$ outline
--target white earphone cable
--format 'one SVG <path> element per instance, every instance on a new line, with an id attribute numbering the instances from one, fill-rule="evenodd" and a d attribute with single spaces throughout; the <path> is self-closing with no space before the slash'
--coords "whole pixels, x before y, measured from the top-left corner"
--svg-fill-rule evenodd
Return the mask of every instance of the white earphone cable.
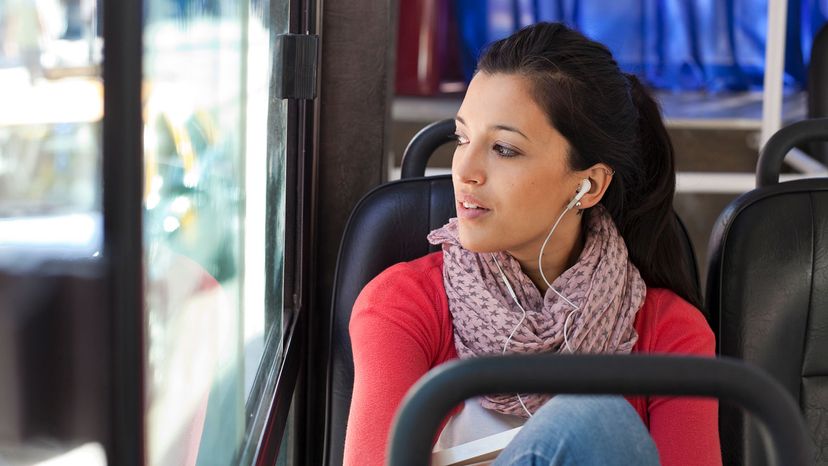
<path id="1" fill-rule="evenodd" d="M 564 322 L 564 327 L 563 332 L 565 349 L 570 353 L 574 353 L 569 343 L 568 336 L 568 323 L 573 314 L 581 310 L 573 303 L 559 292 L 550 284 L 543 271 L 542 260 L 543 252 L 552 235 L 565 215 L 571 209 L 567 206 L 557 219 L 546 238 L 539 252 L 538 261 L 539 270 L 544 283 L 556 294 L 574 309 L 569 312 Z M 513 300 L 522 312 L 522 316 L 518 323 L 512 331 L 504 344 L 502 354 L 505 354 L 513 337 L 524 321 L 526 317 L 526 311 L 518 300 L 515 292 L 505 274 L 494 253 L 491 256 L 501 275 L 502 280 Z M 527 409 L 519 393 L 516 396 L 521 406 L 530 418 L 534 415 Z"/>
<path id="2" fill-rule="evenodd" d="M 516 332 L 522 324 L 526 317 L 526 312 L 525 310 L 518 300 L 514 291 L 504 273 L 494 253 L 491 255 L 501 275 L 502 279 L 514 301 L 522 312 L 522 317 L 509 336 L 504 345 L 502 352 L 505 355 L 510 342 Z M 525 405 L 519 393 L 515 393 L 520 405 L 530 418 L 533 416 L 532 414 Z"/>
<path id="3" fill-rule="evenodd" d="M 569 209 L 564 209 L 564 210 L 557 219 L 541 247 L 538 257 L 538 265 L 539 271 L 544 282 L 548 287 L 550 289 L 571 306 L 577 311 L 579 307 L 574 304 L 559 292 L 550 284 L 544 273 L 543 268 L 542 259 L 543 253 L 553 233 Z"/>
<path id="4" fill-rule="evenodd" d="M 514 301 L 522 312 L 522 316 L 520 320 L 516 326 L 512 331 L 505 343 L 501 354 L 505 354 L 506 351 L 511 340 L 518 329 L 522 324 L 526 317 L 526 312 L 525 310 L 518 300 L 514 291 L 504 273 L 494 253 L 491 255 L 501 275 L 502 279 Z"/>

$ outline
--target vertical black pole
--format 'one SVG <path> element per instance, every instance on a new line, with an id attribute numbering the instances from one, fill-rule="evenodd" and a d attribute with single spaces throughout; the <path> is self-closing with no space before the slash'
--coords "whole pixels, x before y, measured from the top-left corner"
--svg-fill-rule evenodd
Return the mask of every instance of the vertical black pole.
<path id="1" fill-rule="evenodd" d="M 112 362 L 111 373 L 112 381 L 110 430 L 111 438 L 107 450 L 109 464 L 128 466 L 145 464 L 144 393 L 144 346 L 142 238 L 143 155 L 142 138 L 143 128 L 141 106 L 143 9 L 142 0 L 109 0 L 104 3 L 104 35 L 103 73 L 104 85 L 103 163 L 104 252 L 108 267 L 109 312 L 112 320 L 111 337 Z"/>

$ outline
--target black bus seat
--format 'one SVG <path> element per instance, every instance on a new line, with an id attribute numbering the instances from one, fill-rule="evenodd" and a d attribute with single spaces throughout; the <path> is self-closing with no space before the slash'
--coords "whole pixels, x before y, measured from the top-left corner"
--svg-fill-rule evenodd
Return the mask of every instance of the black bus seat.
<path id="1" fill-rule="evenodd" d="M 451 177 L 447 175 L 424 177 L 426 165 L 429 157 L 437 147 L 454 140 L 454 120 L 442 120 L 425 127 L 410 142 L 403 157 L 402 170 L 403 179 L 378 186 L 365 195 L 356 205 L 347 222 L 340 247 L 333 285 L 326 408 L 326 423 L 324 464 L 330 466 L 342 465 L 345 434 L 351 400 L 353 381 L 353 361 L 348 326 L 353 305 L 362 288 L 383 270 L 399 262 L 414 260 L 438 249 L 427 242 L 426 237 L 431 230 L 441 227 L 452 217 L 456 215 Z M 698 274 L 695 256 L 684 226 L 676 216 L 684 234 L 684 261 L 698 285 Z"/>
<path id="2" fill-rule="evenodd" d="M 352 307 L 362 288 L 379 273 L 395 263 L 413 260 L 435 250 L 425 239 L 432 229 L 440 228 L 454 214 L 453 192 L 450 175 L 430 178 L 408 179 L 382 185 L 368 193 L 358 203 L 347 224 L 340 249 L 332 297 L 332 321 L 327 392 L 325 457 L 324 465 L 342 465 L 345 431 L 350 407 L 353 381 L 353 360 L 348 328 Z"/>
<path id="3" fill-rule="evenodd" d="M 737 198 L 727 206 L 718 219 L 711 236 L 706 303 L 717 338 L 717 350 L 720 355 L 740 358 L 765 370 L 786 388 L 801 409 L 816 447 L 816 464 L 828 464 L 828 318 L 828 177 L 777 183 L 784 155 L 795 145 L 817 140 L 828 140 L 828 119 L 816 119 L 799 122 L 782 129 L 773 136 L 762 150 L 757 168 L 757 188 Z M 722 404 L 720 411 L 720 434 L 725 464 L 742 465 L 763 465 L 760 435 L 741 412 Z"/>

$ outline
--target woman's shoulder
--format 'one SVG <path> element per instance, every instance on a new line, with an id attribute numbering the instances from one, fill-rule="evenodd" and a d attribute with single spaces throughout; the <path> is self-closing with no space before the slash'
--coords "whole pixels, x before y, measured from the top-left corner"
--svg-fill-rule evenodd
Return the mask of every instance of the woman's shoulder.
<path id="1" fill-rule="evenodd" d="M 426 275 L 430 277 L 437 276 L 442 280 L 443 260 L 443 255 L 442 251 L 438 251 L 424 255 L 417 259 L 411 261 L 399 263 L 389 268 L 388 270 L 398 267 Z"/>
<path id="2" fill-rule="evenodd" d="M 648 288 L 645 301 L 636 318 L 635 326 L 640 338 L 636 346 L 641 352 L 693 354 L 714 356 L 715 352 L 715 339 L 712 331 L 703 313 L 697 308 L 679 296 L 671 290 L 660 288 Z"/>
<path id="3" fill-rule="evenodd" d="M 357 314 L 379 312 L 387 317 L 424 318 L 440 318 L 447 306 L 442 276 L 443 260 L 442 252 L 438 251 L 411 261 L 398 263 L 387 268 L 368 283 L 360 293 L 354 305 L 352 320 Z M 416 312 L 425 308 L 435 310 L 438 312 Z"/>
<path id="4" fill-rule="evenodd" d="M 349 324 L 349 329 L 354 347 L 358 347 L 370 339 L 373 343 L 382 342 L 392 348 L 402 340 L 414 342 L 432 364 L 451 359 L 453 350 L 451 323 L 442 275 L 442 252 L 436 252 L 412 261 L 395 264 L 381 273 L 365 286 L 355 302 Z"/>
<path id="5" fill-rule="evenodd" d="M 365 288 L 366 290 L 383 289 L 390 287 L 396 288 L 421 285 L 420 286 L 432 287 L 436 284 L 442 287 L 443 255 L 441 251 L 431 253 L 411 261 L 397 263 L 387 268 L 368 283 Z"/>

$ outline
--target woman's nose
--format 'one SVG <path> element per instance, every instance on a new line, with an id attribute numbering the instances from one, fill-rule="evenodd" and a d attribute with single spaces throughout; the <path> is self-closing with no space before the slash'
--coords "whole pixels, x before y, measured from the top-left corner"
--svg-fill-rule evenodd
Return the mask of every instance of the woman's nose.
<path id="1" fill-rule="evenodd" d="M 473 144 L 469 143 L 464 147 L 458 147 L 454 154 L 452 161 L 452 172 L 455 182 L 478 185 L 484 183 L 486 179 L 485 163 L 483 159 L 483 155 Z"/>

